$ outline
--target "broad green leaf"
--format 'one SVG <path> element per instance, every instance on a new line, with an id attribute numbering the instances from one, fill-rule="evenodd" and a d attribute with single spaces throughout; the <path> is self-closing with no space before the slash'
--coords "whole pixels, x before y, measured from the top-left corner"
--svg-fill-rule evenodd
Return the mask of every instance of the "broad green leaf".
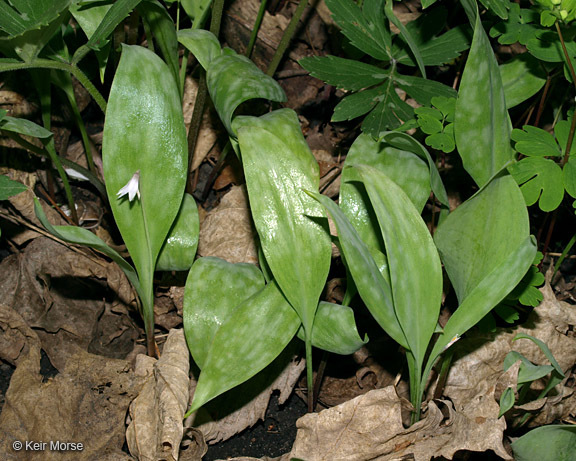
<path id="1" fill-rule="evenodd" d="M 329 198 L 323 195 L 309 191 L 310 195 L 323 205 L 332 217 L 338 232 L 341 249 L 352 277 L 360 295 L 373 316 L 381 327 L 397 342 L 404 347 L 408 349 L 408 342 L 394 311 L 394 306 L 390 284 L 386 277 L 383 277 L 367 246 L 361 239 L 355 229 L 337 205 Z"/>
<path id="2" fill-rule="evenodd" d="M 514 129 L 511 134 L 512 140 L 516 141 L 515 148 L 517 151 L 527 156 L 538 156 L 542 157 L 547 156 L 561 156 L 562 152 L 552 134 L 540 128 L 532 126 L 525 125 L 522 130 L 518 129 Z"/>
<path id="3" fill-rule="evenodd" d="M 535 460 L 544 461 L 573 461 L 576 450 L 576 426 L 562 425 L 551 425 L 536 428 L 514 441 L 511 445 L 514 455 L 516 461 L 531 461 Z"/>
<path id="4" fill-rule="evenodd" d="M 137 8 L 138 11 L 143 17 L 147 23 L 152 34 L 154 42 L 158 47 L 164 60 L 167 64 L 179 88 L 180 72 L 178 49 L 178 41 L 177 34 L 174 22 L 165 7 L 156 0 L 147 0 L 140 3 Z M 149 41 L 152 37 L 148 37 Z"/>
<path id="5" fill-rule="evenodd" d="M 2 0 L 0 4 L 0 27 L 7 35 L 2 34 L 0 38 L 0 49 L 5 54 L 12 57 L 16 55 L 23 60 L 28 62 L 34 59 L 57 32 L 67 16 L 67 9 L 72 0 L 12 0 L 8 1 Z"/>
<path id="6" fill-rule="evenodd" d="M 380 101 L 384 90 L 380 87 L 377 87 L 345 96 L 334 109 L 334 113 L 332 117 L 332 121 L 335 122 L 350 120 L 365 114 L 374 108 Z"/>
<path id="7" fill-rule="evenodd" d="M 379 103 L 368 115 L 364 121 L 362 126 L 362 130 L 376 138 L 379 137 L 381 132 L 399 127 L 404 122 L 413 118 L 413 108 L 405 102 L 401 100 L 395 90 L 394 85 L 388 83 L 380 87 L 383 91 Z"/>
<path id="8" fill-rule="evenodd" d="M 529 40 L 526 45 L 531 54 L 540 60 L 548 62 L 564 62 L 564 57 L 561 43 L 556 32 L 548 29 L 535 32 L 535 37 Z M 573 41 L 566 41 L 565 43 L 569 56 L 573 57 L 576 56 L 576 43 Z"/>
<path id="9" fill-rule="evenodd" d="M 98 237 L 87 229 L 74 226 L 53 226 L 48 220 L 38 200 L 34 198 L 34 210 L 38 219 L 48 232 L 66 242 L 76 244 L 88 246 L 100 252 L 109 257 L 118 264 L 139 295 L 142 296 L 141 286 L 136 272 L 132 266 L 114 250 Z"/>
<path id="10" fill-rule="evenodd" d="M 358 334 L 354 317 L 354 312 L 350 307 L 321 301 L 319 304 L 312 332 L 312 345 L 320 349 L 341 355 L 349 355 L 353 353 L 368 342 L 367 336 L 363 341 Z M 302 326 L 298 332 L 298 336 L 301 340 L 305 340 L 305 334 Z"/>
<path id="11" fill-rule="evenodd" d="M 391 131 L 382 134 L 380 139 L 399 149 L 415 153 L 417 155 L 421 158 L 427 161 L 430 175 L 430 183 L 432 191 L 441 204 L 445 206 L 447 210 L 449 207 L 448 197 L 443 183 L 435 163 L 427 149 L 419 142 L 411 136 L 405 133 Z"/>
<path id="12" fill-rule="evenodd" d="M 507 108 L 508 109 L 512 108 L 525 101 L 540 91 L 546 82 L 546 73 L 539 62 L 528 53 L 524 53 L 499 66 Z"/>
<path id="13" fill-rule="evenodd" d="M 562 120 L 557 122 L 554 128 L 554 133 L 559 144 L 561 149 L 562 155 L 566 154 L 565 153 L 570 131 L 571 122 L 571 118 L 568 120 Z M 576 155 L 576 143 L 573 143 L 570 150 L 570 156 Z"/>
<path id="14" fill-rule="evenodd" d="M 458 92 L 450 87 L 434 80 L 428 80 L 421 78 L 395 74 L 393 78 L 397 85 L 418 102 L 424 105 L 429 105 L 433 97 L 455 98 Z"/>
<path id="15" fill-rule="evenodd" d="M 529 362 L 527 363 L 522 363 L 519 369 L 517 381 L 518 385 L 521 385 L 526 383 L 530 383 L 546 376 L 555 369 L 550 365 L 535 365 Z"/>
<path id="16" fill-rule="evenodd" d="M 17 181 L 11 179 L 5 175 L 0 175 L 0 200 L 6 200 L 11 197 L 19 194 L 28 189 L 25 185 Z"/>
<path id="17" fill-rule="evenodd" d="M 212 60 L 218 56 L 220 56 L 222 52 L 220 44 L 216 36 L 207 30 L 199 29 L 187 29 L 178 31 L 178 41 L 188 49 L 196 58 L 202 67 L 206 70 L 210 67 Z"/>
<path id="18" fill-rule="evenodd" d="M 444 327 L 444 334 L 439 337 L 431 356 L 432 361 L 456 335 L 461 335 L 479 321 L 494 307 L 503 300 L 522 279 L 534 260 L 536 248 L 529 235 L 528 213 L 521 193 L 513 178 L 507 175 L 494 178 L 488 185 L 450 214 L 438 228 L 434 238 L 447 273 L 455 290 L 460 305 Z"/>
<path id="19" fill-rule="evenodd" d="M 369 87 L 380 83 L 389 77 L 390 73 L 385 70 L 369 64 L 354 60 L 346 59 L 333 56 L 325 56 L 323 57 L 306 57 L 299 60 L 299 64 L 304 68 L 309 71 L 311 75 L 331 85 L 344 89 L 354 91 Z"/>
<path id="20" fill-rule="evenodd" d="M 26 119 L 6 116 L 0 121 L 0 130 L 3 130 L 28 136 L 36 137 L 45 140 L 50 139 L 53 135 L 53 133 L 45 128 L 33 122 Z"/>
<path id="21" fill-rule="evenodd" d="M 362 184 L 358 183 L 358 178 L 353 169 L 345 167 L 354 164 L 362 164 L 370 166 L 384 173 L 405 191 L 416 207 L 421 212 L 430 194 L 430 176 L 426 162 L 419 156 L 410 151 L 398 149 L 386 143 L 373 140 L 371 136 L 362 133 L 353 143 L 348 153 L 344 166 L 341 179 L 340 200 L 340 206 L 343 212 L 355 228 L 363 242 L 371 249 L 382 250 L 383 244 L 377 220 L 365 189 Z"/>
<path id="22" fill-rule="evenodd" d="M 160 251 L 156 265 L 156 270 L 161 271 L 184 271 L 190 269 L 194 261 L 198 244 L 199 234 L 199 223 L 198 208 L 194 199 L 191 195 L 186 193 L 180 207 L 178 214 L 175 219 L 166 239 Z"/>
<path id="23" fill-rule="evenodd" d="M 513 389 L 509 386 L 502 394 L 499 401 L 499 405 L 500 409 L 499 411 L 498 418 L 502 416 L 509 410 L 514 406 L 515 400 L 515 395 Z"/>
<path id="24" fill-rule="evenodd" d="M 527 205 L 534 205 L 537 201 L 541 210 L 546 211 L 554 211 L 560 204 L 564 195 L 564 191 L 562 170 L 558 164 L 551 160 L 539 157 L 527 157 L 507 167 L 510 173 L 520 186 Z"/>
<path id="25" fill-rule="evenodd" d="M 327 0 L 326 4 L 332 13 L 332 18 L 338 25 L 342 29 L 342 33 L 346 36 L 355 47 L 377 59 L 383 61 L 388 61 L 390 58 L 389 50 L 391 41 L 390 33 L 384 20 L 383 8 L 376 8 L 380 2 L 372 0 L 367 0 L 364 7 L 367 11 L 361 10 L 359 6 L 350 0 Z"/>
<path id="26" fill-rule="evenodd" d="M 214 105 L 221 119 L 231 136 L 235 136 L 232 126 L 232 117 L 234 112 L 239 105 L 247 100 L 259 98 L 266 99 L 277 102 L 282 102 L 286 100 L 286 95 L 278 83 L 272 78 L 264 74 L 254 63 L 244 56 L 239 55 L 228 49 L 226 54 L 218 56 L 211 60 L 207 72 L 207 86 Z"/>
<path id="27" fill-rule="evenodd" d="M 554 369 L 564 378 L 564 373 L 562 369 L 558 363 L 550 350 L 546 344 L 541 340 L 525 333 L 520 333 L 515 336 L 514 341 L 521 339 L 528 339 L 535 343 L 540 349 L 544 354 L 551 364 Z"/>
<path id="28" fill-rule="evenodd" d="M 480 187 L 484 186 L 491 178 L 513 159 L 513 152 L 510 146 L 510 123 L 506 107 L 504 93 L 497 62 L 478 15 L 476 22 L 473 42 L 463 74 L 456 106 L 455 129 L 456 144 L 466 170 Z"/>
<path id="29" fill-rule="evenodd" d="M 371 167 L 360 165 L 355 167 L 362 177 L 380 226 L 385 245 L 388 262 L 395 313 L 407 339 L 411 351 L 420 370 L 428 344 L 436 327 L 440 308 L 442 293 L 442 269 L 439 256 L 429 231 L 420 214 L 404 191 L 386 175 Z M 406 277 L 407 272 L 411 277 Z"/>
<path id="30" fill-rule="evenodd" d="M 187 277 L 183 308 L 183 320 L 186 339 L 193 358 L 197 365 L 203 370 L 215 335 L 218 329 L 232 313 L 236 307 L 264 288 L 264 280 L 261 273 L 256 266 L 244 263 L 233 264 L 217 258 L 209 257 L 204 257 L 195 262 Z M 232 335 L 229 341 L 235 341 L 236 335 Z M 257 335 L 250 342 L 256 341 Z M 230 364 L 230 368 L 237 366 Z"/>
<path id="31" fill-rule="evenodd" d="M 103 164 L 108 196 L 115 220 L 137 270 L 146 295 L 143 300 L 147 329 L 152 328 L 152 277 L 158 255 L 182 202 L 187 174 L 187 142 L 179 91 L 173 78 L 164 78 L 170 72 L 166 64 L 152 52 L 139 46 L 124 46 L 118 68 L 111 88 L 103 135 Z M 128 197 L 116 197 L 120 190 L 133 180 L 138 171 L 139 175 L 138 185 L 140 197 L 132 202 Z"/>
<path id="32" fill-rule="evenodd" d="M 299 317 L 289 304 L 276 283 L 272 282 L 250 298 L 240 304 L 225 318 L 213 337 L 197 385 L 189 414 L 217 396 L 247 380 L 263 369 L 277 357 L 295 335 L 300 325 Z"/>
<path id="33" fill-rule="evenodd" d="M 426 79 L 426 73 L 423 60 L 418 45 L 410 32 L 395 15 L 393 9 L 393 0 L 385 0 L 384 9 L 386 16 L 392 24 L 393 24 L 398 28 L 400 35 L 409 47 L 420 71 L 424 79 Z"/>
<path id="34" fill-rule="evenodd" d="M 237 133 L 243 163 L 252 215 L 266 259 L 276 281 L 291 304 L 300 316 L 308 335 L 310 335 L 316 308 L 327 277 L 331 258 L 331 244 L 324 210 L 317 202 L 306 194 L 303 190 L 318 190 L 319 177 L 318 166 L 302 134 L 296 113 L 289 109 L 281 109 L 259 117 L 236 117 L 233 128 Z"/>

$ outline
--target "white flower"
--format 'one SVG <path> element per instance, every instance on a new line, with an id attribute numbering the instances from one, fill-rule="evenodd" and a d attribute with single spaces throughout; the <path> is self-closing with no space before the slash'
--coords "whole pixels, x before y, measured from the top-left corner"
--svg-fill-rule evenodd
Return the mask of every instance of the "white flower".
<path id="1" fill-rule="evenodd" d="M 137 196 L 140 198 L 139 183 L 140 174 L 140 170 L 137 170 L 127 184 L 119 190 L 117 194 L 117 198 L 120 198 L 127 194 L 130 202 Z"/>

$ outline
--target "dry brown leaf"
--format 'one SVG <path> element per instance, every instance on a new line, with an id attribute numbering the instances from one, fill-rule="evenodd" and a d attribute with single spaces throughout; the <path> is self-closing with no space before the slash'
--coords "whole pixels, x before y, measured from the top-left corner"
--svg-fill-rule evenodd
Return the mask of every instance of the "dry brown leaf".
<path id="1" fill-rule="evenodd" d="M 187 409 L 189 393 L 189 354 L 184 335 L 184 331 L 180 330 L 171 330 L 165 344 L 161 358 L 157 360 L 144 356 L 139 356 L 137 363 L 137 373 L 147 375 L 146 383 L 140 394 L 130 406 L 130 412 L 131 420 L 126 433 L 127 442 L 131 453 L 141 461 L 146 460 L 178 460 L 183 431 L 183 416 Z M 203 455 L 203 447 L 199 447 L 191 459 L 200 460 Z M 187 456 L 191 456 L 194 450 L 188 447 Z"/>
<path id="2" fill-rule="evenodd" d="M 16 329 L 26 340 L 22 352 L 16 361 L 17 367 L 11 379 L 0 418 L 3 436 L 0 441 L 0 460 L 61 460 L 64 452 L 50 450 L 50 443 L 63 442 L 82 443 L 82 451 L 71 452 L 71 459 L 103 459 L 126 460 L 133 459 L 121 451 L 124 441 L 124 420 L 129 403 L 137 394 L 143 382 L 130 369 L 128 362 L 95 356 L 75 347 L 75 354 L 70 356 L 63 371 L 52 379 L 44 380 L 40 373 L 40 342 L 35 332 L 27 326 L 21 316 L 6 306 L 0 306 L 0 324 L 5 333 Z M 26 444 L 22 451 L 16 452 L 13 448 L 14 441 L 27 442 L 46 442 L 45 449 L 38 451 L 26 450 Z M 22 341 L 17 336 L 13 336 L 18 344 Z"/>
<path id="3" fill-rule="evenodd" d="M 208 212 L 201 226 L 199 238 L 198 256 L 212 256 L 221 258 L 233 263 L 242 262 L 256 264 L 258 260 L 257 252 L 254 239 L 256 234 L 254 230 L 248 205 L 247 195 L 244 186 L 233 186 L 229 192 L 223 197 L 221 203 L 213 210 Z"/>
<path id="4" fill-rule="evenodd" d="M 255 398 L 248 403 L 232 413 L 216 421 L 211 421 L 200 425 L 196 428 L 202 432 L 207 443 L 214 444 L 226 440 L 247 428 L 251 427 L 260 420 L 264 420 L 272 393 L 276 390 L 281 391 L 278 398 L 279 404 L 283 404 L 289 397 L 305 366 L 305 361 L 294 359 L 288 363 L 286 367 L 270 386 L 265 389 Z"/>
<path id="5" fill-rule="evenodd" d="M 12 255 L 4 259 L 0 265 L 0 273 L 5 274 L 0 280 L 0 291 L 3 295 L 3 302 L 16 310 L 32 328 L 36 328 L 44 349 L 55 367 L 61 372 L 69 356 L 74 352 L 69 344 L 75 344 L 84 349 L 114 358 L 124 358 L 132 349 L 134 340 L 139 334 L 138 330 L 134 327 L 123 302 L 118 298 L 131 299 L 132 289 L 125 276 L 117 265 L 94 256 L 85 255 L 42 236 L 30 243 L 22 253 Z M 106 285 L 108 280 L 114 291 Z"/>
<path id="6" fill-rule="evenodd" d="M 450 460 L 457 450 L 485 451 L 491 449 L 505 459 L 512 459 L 501 445 L 506 422 L 497 419 L 498 407 L 492 396 L 481 397 L 468 403 L 461 411 L 456 411 L 448 401 L 430 402 L 425 418 L 407 429 L 402 426 L 401 403 L 392 385 L 382 389 L 374 390 L 338 406 L 321 412 L 306 415 L 297 421 L 298 433 L 290 457 L 302 458 L 308 461 L 336 461 L 399 460 L 411 454 L 416 461 L 429 460 L 433 457 L 442 456 Z M 485 398 L 493 404 L 487 406 L 481 401 Z"/>
<path id="7" fill-rule="evenodd" d="M 540 305 L 534 309 L 523 326 L 501 330 L 488 334 L 472 333 L 458 343 L 456 347 L 456 359 L 450 369 L 443 394 L 454 402 L 457 408 L 477 395 L 487 395 L 492 389 L 497 388 L 496 398 L 499 399 L 501 392 L 508 387 L 516 385 L 517 373 L 504 373 L 503 364 L 506 355 L 512 350 L 518 351 L 535 364 L 550 364 L 545 356 L 533 342 L 525 339 L 512 341 L 518 333 L 526 333 L 543 341 L 549 348 L 560 366 L 566 373 L 576 364 L 576 338 L 565 334 L 576 325 L 576 309 L 569 304 L 557 301 L 548 282 L 542 289 L 545 298 Z M 539 411 L 539 416 L 530 420 L 530 426 L 552 423 L 556 419 L 561 419 L 576 411 L 576 397 L 572 389 L 568 389 L 561 383 L 556 389 L 558 395 L 548 398 Z M 543 389 L 544 379 L 532 384 L 532 389 Z"/>

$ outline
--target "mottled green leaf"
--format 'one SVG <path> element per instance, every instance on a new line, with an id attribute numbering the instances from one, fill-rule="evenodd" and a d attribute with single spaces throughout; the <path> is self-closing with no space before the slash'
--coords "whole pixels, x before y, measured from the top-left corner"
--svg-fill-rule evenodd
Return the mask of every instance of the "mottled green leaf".
<path id="1" fill-rule="evenodd" d="M 511 138 L 516 142 L 515 149 L 519 152 L 527 156 L 561 156 L 562 152 L 552 134 L 540 128 L 532 126 L 525 125 L 522 130 L 518 129 L 514 129 L 511 134 Z"/>
<path id="2" fill-rule="evenodd" d="M 410 349 L 420 369 L 428 345 L 437 324 L 442 294 L 442 269 L 439 256 L 429 231 L 420 214 L 404 191 L 386 175 L 373 168 L 362 165 L 356 166 L 362 178 L 379 223 L 387 254 L 395 313 L 407 339 Z M 411 277 L 405 277 L 408 272 Z"/>
<path id="3" fill-rule="evenodd" d="M 368 342 L 367 336 L 363 341 L 359 336 L 354 318 L 354 312 L 351 308 L 339 304 L 335 304 L 321 301 L 319 304 L 312 332 L 312 345 L 317 348 L 341 355 L 349 355 L 353 353 Z M 305 340 L 305 334 L 302 326 L 298 332 L 299 339 Z"/>
<path id="4" fill-rule="evenodd" d="M 235 137 L 235 133 L 232 129 L 232 117 L 234 112 L 239 105 L 247 100 L 260 98 L 278 102 L 286 101 L 286 95 L 278 83 L 273 79 L 262 72 L 254 63 L 244 56 L 239 55 L 229 49 L 228 52 L 212 59 L 207 70 L 207 83 L 209 92 L 216 109 L 229 134 Z"/>
<path id="5" fill-rule="evenodd" d="M 122 56 L 111 88 L 103 135 L 103 164 L 108 196 L 115 220 L 137 270 L 146 296 L 142 301 L 145 308 L 145 319 L 149 334 L 153 315 L 152 280 L 157 257 L 180 207 L 183 197 L 187 173 L 187 142 L 179 91 L 173 78 L 164 78 L 170 72 L 166 64 L 152 52 L 139 46 L 123 46 Z M 117 197 L 118 192 L 131 181 L 139 171 L 138 185 L 140 197 L 131 202 L 127 196 Z"/>
<path id="6" fill-rule="evenodd" d="M 456 106 L 455 129 L 456 144 L 466 170 L 480 187 L 484 186 L 494 175 L 513 159 L 513 152 L 510 145 L 510 123 L 506 107 L 504 93 L 497 62 L 478 15 L 476 22 L 473 42 L 463 74 Z"/>
<path id="7" fill-rule="evenodd" d="M 215 335 L 219 327 L 224 323 L 236 307 L 264 288 L 264 280 L 262 274 L 255 265 L 242 263 L 233 264 L 217 258 L 205 257 L 197 260 L 190 271 L 186 283 L 183 308 L 183 320 L 186 339 L 193 358 L 197 365 L 203 370 Z M 234 333 L 228 340 L 234 342 L 240 340 Z M 232 368 L 236 367 L 236 363 L 232 362 L 227 367 Z M 252 338 L 250 342 L 256 340 L 257 336 Z"/>
<path id="8" fill-rule="evenodd" d="M 300 325 L 299 317 L 289 304 L 276 283 L 272 282 L 260 291 L 236 307 L 225 319 L 214 335 L 199 378 L 189 414 L 213 398 L 247 380 L 263 369 L 277 357 L 295 335 Z"/>
<path id="9" fill-rule="evenodd" d="M 499 66 L 507 107 L 509 109 L 525 101 L 540 91 L 546 82 L 546 73 L 538 60 L 533 57 L 528 53 L 524 53 Z"/>
<path id="10" fill-rule="evenodd" d="M 551 211 L 556 209 L 560 204 L 564 195 L 563 175 L 560 166 L 553 161 L 545 158 L 537 157 L 527 157 L 507 167 L 510 173 L 520 186 L 527 205 L 534 205 L 537 201 L 541 210 L 546 211 Z"/>
<path id="11" fill-rule="evenodd" d="M 178 213 L 159 254 L 156 266 L 156 270 L 161 271 L 182 271 L 190 269 L 194 261 L 198 244 L 199 234 L 199 224 L 198 207 L 193 197 L 189 194 L 185 194 Z"/>
<path id="12" fill-rule="evenodd" d="M 576 426 L 562 425 L 551 425 L 536 428 L 514 441 L 511 445 L 514 455 L 516 461 L 531 461 L 535 460 L 544 461 L 572 461 L 576 450 Z"/>
<path id="13" fill-rule="evenodd" d="M 17 181 L 12 180 L 8 176 L 4 175 L 0 175 L 0 200 L 6 200 L 11 197 L 19 194 L 28 189 L 25 185 Z"/>
<path id="14" fill-rule="evenodd" d="M 328 274 L 331 257 L 331 244 L 324 211 L 318 203 L 306 194 L 304 190 L 318 191 L 318 166 L 300 130 L 300 126 L 296 113 L 289 109 L 281 109 L 259 117 L 238 117 L 234 120 L 233 129 L 237 133 L 243 163 L 252 215 L 268 265 L 286 297 L 300 316 L 308 335 L 310 335 L 315 311 Z"/>
<path id="15" fill-rule="evenodd" d="M 312 196 L 322 204 L 331 215 L 338 232 L 341 249 L 352 277 L 360 295 L 373 316 L 382 328 L 397 342 L 404 347 L 408 348 L 408 342 L 395 314 L 390 284 L 386 277 L 383 277 L 367 246 L 361 239 L 355 229 L 340 209 L 330 198 L 317 193 L 309 192 Z"/>
<path id="16" fill-rule="evenodd" d="M 439 337 L 431 355 L 432 362 L 454 336 L 461 335 L 478 322 L 494 307 L 504 299 L 521 280 L 532 263 L 536 252 L 536 247 L 529 235 L 528 213 L 521 193 L 513 178 L 507 175 L 495 178 L 483 189 L 451 213 L 438 228 L 434 238 L 447 273 L 455 290 L 460 305 L 444 327 L 444 334 Z"/>
<path id="17" fill-rule="evenodd" d="M 183 45 L 194 55 L 204 69 L 208 69 L 213 59 L 221 55 L 221 46 L 216 36 L 207 30 L 199 29 L 188 29 L 178 31 L 178 40 Z"/>
<path id="18" fill-rule="evenodd" d="M 373 167 L 383 172 L 406 192 L 416 207 L 421 212 L 430 194 L 430 176 L 426 162 L 419 156 L 410 151 L 398 149 L 385 142 L 375 141 L 370 135 L 362 134 L 354 141 L 349 151 L 344 165 L 363 164 Z M 383 250 L 383 243 L 378 225 L 377 220 L 365 189 L 358 181 L 353 169 L 344 168 L 342 173 L 340 195 L 340 207 L 348 219 L 355 228 L 363 242 L 371 249 Z"/>
<path id="19" fill-rule="evenodd" d="M 299 60 L 299 64 L 304 68 L 309 71 L 311 75 L 322 80 L 331 85 L 344 89 L 353 91 L 372 86 L 377 84 L 389 77 L 389 71 L 359 61 L 341 58 L 333 56 L 326 56 L 322 57 L 306 57 Z"/>

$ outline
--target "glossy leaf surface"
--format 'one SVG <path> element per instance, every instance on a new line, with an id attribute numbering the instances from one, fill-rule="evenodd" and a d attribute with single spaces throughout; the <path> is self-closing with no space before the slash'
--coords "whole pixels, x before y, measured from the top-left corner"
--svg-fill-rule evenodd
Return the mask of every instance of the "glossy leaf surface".
<path id="1" fill-rule="evenodd" d="M 281 109 L 260 117 L 237 117 L 234 122 L 234 131 L 238 133 L 238 140 L 241 152 L 252 214 L 266 260 L 277 282 L 288 300 L 299 314 L 306 329 L 311 328 L 318 301 L 327 277 L 331 258 L 331 244 L 327 228 L 327 220 L 323 209 L 316 201 L 306 194 L 304 190 L 318 191 L 318 166 L 300 130 L 299 122 L 295 112 L 289 109 Z"/>
<path id="2" fill-rule="evenodd" d="M 367 336 L 364 340 L 359 336 L 354 318 L 354 312 L 350 307 L 321 301 L 319 304 L 317 311 L 312 333 L 312 345 L 317 348 L 337 354 L 342 355 L 349 355 L 353 353 L 368 342 Z M 298 332 L 299 339 L 305 340 L 305 335 L 302 326 Z"/>
<path id="3" fill-rule="evenodd" d="M 456 144 L 466 170 L 481 188 L 514 157 L 510 145 L 510 125 L 499 68 L 487 36 L 478 15 L 476 19 L 474 37 L 462 78 L 456 107 L 455 128 Z"/>
<path id="4" fill-rule="evenodd" d="M 332 217 L 338 232 L 341 248 L 349 270 L 360 295 L 369 310 L 381 327 L 397 342 L 404 347 L 408 349 L 408 342 L 395 313 L 390 283 L 387 277 L 383 277 L 369 249 L 360 237 L 355 229 L 338 206 L 329 198 L 321 194 L 309 192 L 310 194 L 323 205 Z"/>
<path id="5" fill-rule="evenodd" d="M 201 29 L 187 29 L 178 31 L 178 41 L 190 51 L 196 58 L 205 70 L 209 68 L 210 64 L 215 57 L 220 56 L 222 51 L 218 39 L 209 31 Z"/>
<path id="6" fill-rule="evenodd" d="M 253 62 L 244 56 L 239 55 L 227 48 L 223 54 L 214 58 L 207 69 L 207 83 L 209 92 L 216 109 L 229 134 L 235 136 L 232 126 L 232 117 L 234 112 L 239 105 L 247 100 L 260 98 L 278 102 L 286 101 L 286 95 L 278 83 L 272 78 L 263 73 Z"/>
<path id="7" fill-rule="evenodd" d="M 170 72 L 166 64 L 156 55 L 147 49 L 135 46 L 124 46 L 121 59 L 111 88 L 103 136 L 103 164 L 108 196 L 114 217 L 138 272 L 141 282 L 147 295 L 142 301 L 147 308 L 148 326 L 152 315 L 152 277 L 158 254 L 177 214 L 184 194 L 187 164 L 187 143 L 179 92 L 174 79 L 164 77 Z M 127 197 L 118 198 L 116 194 L 132 180 L 139 171 L 138 189 L 141 197 L 131 202 Z"/>
<path id="8" fill-rule="evenodd" d="M 416 207 L 421 212 L 430 194 L 429 173 L 427 163 L 417 155 L 409 151 L 398 149 L 385 142 L 375 141 L 370 135 L 362 134 L 353 142 L 343 166 L 358 164 L 368 165 L 384 173 L 405 191 Z M 359 181 L 354 182 L 354 170 L 349 168 L 343 168 L 339 201 L 341 209 L 357 231 L 361 239 L 369 248 L 382 249 L 383 243 L 375 215 L 364 186 Z"/>
<path id="9" fill-rule="evenodd" d="M 546 74 L 537 60 L 528 53 L 524 53 L 499 66 L 507 108 L 509 109 L 525 101 L 537 93 L 544 85 L 546 81 Z"/>
<path id="10" fill-rule="evenodd" d="M 205 257 L 196 261 L 189 273 L 186 283 L 183 311 L 184 330 L 189 349 L 197 365 L 203 370 L 215 335 L 218 329 L 226 320 L 236 307 L 264 288 L 264 280 L 261 273 L 256 266 L 244 263 L 233 264 L 217 258 Z M 233 342 L 237 336 L 234 334 L 228 339 Z M 236 366 L 232 362 L 227 368 L 232 368 Z M 253 336 L 251 343 L 258 338 Z M 217 350 L 212 353 L 217 354 Z"/>
<path id="11" fill-rule="evenodd" d="M 288 302 L 275 282 L 271 282 L 260 291 L 236 307 L 226 318 L 216 332 L 208 352 L 195 392 L 190 412 L 195 411 L 208 401 L 252 377 L 273 361 L 282 351 L 295 335 L 300 325 L 299 317 Z"/>
<path id="12" fill-rule="evenodd" d="M 0 121 L 0 130 L 3 130 L 28 136 L 36 137 L 45 140 L 50 139 L 53 135 L 53 133 L 45 128 L 27 119 L 5 116 Z"/>
<path id="13" fill-rule="evenodd" d="M 363 165 L 357 167 L 362 177 L 379 223 L 385 246 L 389 269 L 395 312 L 417 364 L 422 364 L 428 344 L 436 327 L 440 308 L 442 292 L 442 270 L 439 256 L 429 231 L 420 214 L 403 190 L 386 175 L 375 169 Z M 407 272 L 411 277 L 406 277 Z"/>
<path id="14" fill-rule="evenodd" d="M 189 194 L 185 194 L 179 211 L 164 243 L 160 252 L 156 266 L 156 270 L 163 271 L 182 271 L 190 269 L 194 261 L 197 249 L 199 236 L 199 224 L 198 207 L 193 197 Z"/>

